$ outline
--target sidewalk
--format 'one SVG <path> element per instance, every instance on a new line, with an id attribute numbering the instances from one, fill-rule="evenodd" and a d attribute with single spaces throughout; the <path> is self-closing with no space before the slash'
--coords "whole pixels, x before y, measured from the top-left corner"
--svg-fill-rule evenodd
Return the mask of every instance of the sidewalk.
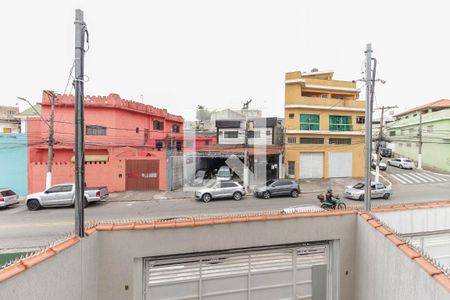
<path id="1" fill-rule="evenodd" d="M 194 199 L 194 191 L 185 191 L 182 189 L 172 191 L 130 191 L 114 193 L 110 193 L 109 197 L 107 201 L 114 202 L 148 201 L 157 200 L 184 199 Z M 349 185 L 353 185 L 360 181 L 363 181 L 363 178 L 332 178 L 328 179 L 309 179 L 300 181 L 300 185 L 302 194 L 319 193 L 324 193 L 329 186 L 334 190 L 340 193 Z"/>

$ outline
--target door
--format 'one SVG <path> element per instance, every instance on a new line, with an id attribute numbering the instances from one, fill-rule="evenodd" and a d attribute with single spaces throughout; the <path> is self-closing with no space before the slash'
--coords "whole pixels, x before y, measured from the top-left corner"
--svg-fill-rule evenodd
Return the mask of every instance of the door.
<path id="1" fill-rule="evenodd" d="M 352 152 L 330 152 L 329 155 L 329 163 L 328 161 L 329 168 L 328 177 L 352 177 Z"/>
<path id="2" fill-rule="evenodd" d="M 233 194 L 237 186 L 236 185 L 234 182 L 222 182 L 221 185 L 222 185 L 222 189 L 224 194 L 224 197 L 232 197 Z"/>
<path id="3" fill-rule="evenodd" d="M 159 160 L 126 160 L 126 190 L 159 190 Z"/>
<path id="4" fill-rule="evenodd" d="M 179 300 L 196 299 L 210 300 L 243 299 L 267 300 L 272 299 L 309 299 L 326 300 L 327 288 L 332 273 L 329 269 L 330 258 L 327 243 L 319 244 L 291 246 L 283 246 L 267 248 L 226 251 L 204 254 L 191 254 L 191 255 L 144 259 L 144 299 L 150 299 L 154 300 L 165 299 Z"/>
<path id="5" fill-rule="evenodd" d="M 323 152 L 310 152 L 312 153 L 305 152 L 301 152 L 300 155 L 300 163 L 299 167 L 300 171 L 300 179 L 313 178 L 323 178 Z"/>
<path id="6" fill-rule="evenodd" d="M 372 186 L 372 198 L 380 198 L 384 196 L 386 188 L 385 187 L 383 184 L 377 183 L 379 184 L 375 184 L 375 189 L 373 185 Z"/>

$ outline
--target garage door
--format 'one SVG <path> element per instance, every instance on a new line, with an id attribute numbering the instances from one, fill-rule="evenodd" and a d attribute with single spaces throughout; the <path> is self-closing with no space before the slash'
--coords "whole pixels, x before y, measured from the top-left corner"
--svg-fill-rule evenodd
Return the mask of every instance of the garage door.
<path id="1" fill-rule="evenodd" d="M 126 160 L 126 190 L 158 190 L 159 184 L 159 160 Z"/>
<path id="2" fill-rule="evenodd" d="M 330 152 L 329 155 L 329 177 L 352 177 L 352 153 L 350 152 Z"/>
<path id="3" fill-rule="evenodd" d="M 144 299 L 170 299 L 174 300 L 189 299 L 219 300 L 226 299 L 309 299 L 326 300 L 327 274 L 327 267 L 328 243 L 304 246 L 251 250 L 230 251 L 213 254 L 159 259 L 144 259 L 144 275 L 145 281 Z"/>
<path id="4" fill-rule="evenodd" d="M 300 179 L 311 178 L 323 178 L 323 153 L 319 152 L 320 153 L 306 153 L 302 152 L 300 155 L 300 167 L 299 165 L 300 173 Z"/>

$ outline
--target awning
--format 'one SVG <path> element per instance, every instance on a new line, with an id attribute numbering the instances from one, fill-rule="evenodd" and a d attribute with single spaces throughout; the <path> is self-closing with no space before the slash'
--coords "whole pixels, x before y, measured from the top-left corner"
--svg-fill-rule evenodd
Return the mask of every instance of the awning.
<path id="1" fill-rule="evenodd" d="M 107 162 L 109 159 L 109 155 L 85 155 L 85 162 Z M 74 162 L 75 160 L 75 156 L 72 156 L 71 161 Z"/>

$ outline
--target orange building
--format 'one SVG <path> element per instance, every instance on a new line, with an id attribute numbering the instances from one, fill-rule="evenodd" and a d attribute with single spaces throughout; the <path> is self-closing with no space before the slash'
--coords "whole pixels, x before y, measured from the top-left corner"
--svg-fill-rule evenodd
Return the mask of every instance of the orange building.
<path id="1" fill-rule="evenodd" d="M 139 190 L 166 190 L 167 186 L 172 186 L 167 182 L 166 165 L 167 156 L 181 153 L 183 145 L 183 117 L 168 113 L 166 109 L 161 109 L 140 103 L 122 99 L 118 94 L 111 94 L 107 96 L 85 96 L 85 181 L 88 186 L 106 185 L 110 191 Z M 52 184 L 74 181 L 74 97 L 70 95 L 57 95 L 55 100 L 54 135 L 55 144 L 52 171 Z M 49 127 L 39 119 L 29 120 L 27 135 L 29 140 L 28 160 L 29 193 L 44 190 L 47 165 Z M 51 98 L 43 92 L 42 105 L 42 114 L 45 119 L 49 120 L 51 106 Z"/>

